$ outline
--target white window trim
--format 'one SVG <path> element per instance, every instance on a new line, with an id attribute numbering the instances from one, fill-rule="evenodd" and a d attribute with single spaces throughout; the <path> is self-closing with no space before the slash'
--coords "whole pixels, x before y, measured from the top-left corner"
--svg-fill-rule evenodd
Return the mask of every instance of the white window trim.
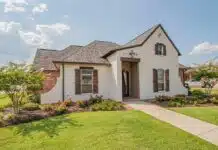
<path id="1" fill-rule="evenodd" d="M 81 83 L 80 86 L 81 94 L 87 94 L 92 94 L 93 92 L 93 73 L 93 69 L 80 69 L 80 79 Z M 92 78 L 92 82 L 91 80 L 92 83 L 88 84 L 83 84 L 82 81 L 82 76 L 84 75 L 90 75 Z M 87 92 L 87 93 L 86 92 L 84 93 L 82 89 L 82 85 L 92 85 L 92 92 L 90 93 Z M 84 74 L 83 75 L 82 70 L 92 70 L 92 74 Z"/>

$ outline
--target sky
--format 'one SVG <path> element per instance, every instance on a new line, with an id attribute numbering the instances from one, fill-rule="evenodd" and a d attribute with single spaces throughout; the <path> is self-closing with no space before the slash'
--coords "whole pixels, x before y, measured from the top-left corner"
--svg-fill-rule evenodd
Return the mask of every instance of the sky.
<path id="1" fill-rule="evenodd" d="M 0 64 L 4 64 L 10 61 L 19 62 L 25 61 L 30 63 L 33 59 L 37 48 L 43 48 L 56 49 L 60 50 L 72 44 L 77 45 L 85 45 L 94 40 L 102 40 L 115 42 L 119 44 L 124 44 L 154 25 L 161 23 L 168 34 L 183 55 L 180 58 L 180 62 L 185 65 L 190 65 L 194 63 L 202 63 L 214 57 L 218 56 L 218 0 L 182 0 L 178 1 L 172 0 L 61 0 L 0 0 Z"/>

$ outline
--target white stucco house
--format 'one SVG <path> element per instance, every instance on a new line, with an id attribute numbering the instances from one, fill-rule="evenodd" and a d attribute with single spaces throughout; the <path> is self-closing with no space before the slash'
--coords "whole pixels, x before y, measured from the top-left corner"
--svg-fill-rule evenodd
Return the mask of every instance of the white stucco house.
<path id="1" fill-rule="evenodd" d="M 113 99 L 118 101 L 122 101 L 129 98 L 133 98 L 143 100 L 154 98 L 155 96 L 162 95 L 172 96 L 178 94 L 187 94 L 187 90 L 183 85 L 183 73 L 181 70 L 183 66 L 179 64 L 179 57 L 181 54 L 161 24 L 154 26 L 124 45 L 120 45 L 115 43 L 103 41 L 94 41 L 84 46 L 72 45 L 62 50 L 56 50 L 38 49 L 35 58 L 34 63 L 37 69 L 43 68 L 47 78 L 44 84 L 44 88 L 41 94 L 41 103 L 53 103 L 64 100 L 71 97 L 73 101 L 89 99 L 90 95 L 101 95 L 105 98 Z"/>

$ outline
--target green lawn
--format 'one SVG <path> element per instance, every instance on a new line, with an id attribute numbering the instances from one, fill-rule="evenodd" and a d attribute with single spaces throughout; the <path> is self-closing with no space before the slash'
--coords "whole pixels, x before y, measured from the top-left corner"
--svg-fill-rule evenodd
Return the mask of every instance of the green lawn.
<path id="1" fill-rule="evenodd" d="M 204 93 L 205 89 L 203 88 L 191 88 L 191 92 L 193 90 L 202 90 Z M 218 89 L 216 88 L 217 89 L 213 88 L 211 93 L 214 94 L 218 94 Z"/>
<path id="2" fill-rule="evenodd" d="M 0 104 L 1 106 L 6 105 L 9 103 L 10 103 L 10 101 L 9 97 L 5 94 L 0 94 Z"/>
<path id="3" fill-rule="evenodd" d="M 81 150 L 109 150 L 123 150 L 121 149 L 130 150 L 179 150 L 213 150 L 218 149 L 217 147 L 168 124 L 155 119 L 150 116 L 138 111 L 125 111 L 119 112 L 113 111 L 115 112 L 96 112 L 74 113 L 67 115 L 52 118 L 31 123 L 8 127 L 6 128 L 0 128 L 0 149 L 5 150 L 34 150 L 38 149 L 55 150 Z"/>
<path id="4" fill-rule="evenodd" d="M 170 109 L 180 113 L 196 118 L 213 124 L 218 125 L 218 107 L 186 107 L 182 108 L 172 108 Z"/>

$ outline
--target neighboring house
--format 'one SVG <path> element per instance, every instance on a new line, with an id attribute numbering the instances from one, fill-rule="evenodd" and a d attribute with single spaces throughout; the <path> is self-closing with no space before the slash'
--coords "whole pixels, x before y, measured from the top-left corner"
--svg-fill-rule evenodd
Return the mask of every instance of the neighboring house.
<path id="1" fill-rule="evenodd" d="M 35 58 L 34 63 L 38 69 L 43 69 L 46 75 L 46 80 L 44 86 L 43 93 L 41 93 L 41 103 L 52 103 L 64 100 L 70 97 L 75 101 L 89 99 L 90 95 L 94 94 L 101 95 L 105 98 L 109 98 L 119 101 L 130 98 L 141 99 L 141 100 L 154 98 L 155 96 L 162 95 L 167 95 L 172 96 L 178 94 L 187 94 L 187 90 L 184 88 L 182 78 L 179 77 L 184 74 L 180 70 L 179 57 L 181 54 L 167 34 L 163 27 L 159 24 L 146 31 L 129 42 L 123 45 L 119 45 L 115 43 L 103 41 L 94 41 L 85 46 L 80 46 L 72 45 L 60 51 L 54 50 L 38 49 Z"/>

